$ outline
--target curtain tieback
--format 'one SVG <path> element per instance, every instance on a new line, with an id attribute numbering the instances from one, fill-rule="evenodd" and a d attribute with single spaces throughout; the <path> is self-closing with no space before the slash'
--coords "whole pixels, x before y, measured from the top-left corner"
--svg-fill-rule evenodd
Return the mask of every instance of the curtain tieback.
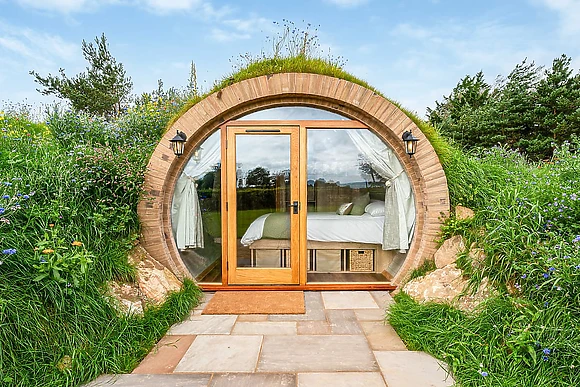
<path id="1" fill-rule="evenodd" d="M 404 171 L 402 170 L 396 175 L 389 179 L 385 182 L 385 185 L 387 189 L 391 187 L 394 180 L 401 176 Z"/>

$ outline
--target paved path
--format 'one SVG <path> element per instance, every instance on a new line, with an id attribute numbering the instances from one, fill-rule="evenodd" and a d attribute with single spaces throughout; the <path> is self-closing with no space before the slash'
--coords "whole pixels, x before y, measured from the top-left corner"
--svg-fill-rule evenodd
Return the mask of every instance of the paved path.
<path id="1" fill-rule="evenodd" d="M 88 385 L 92 387 L 113 385 L 117 387 L 132 386 L 147 387 L 178 386 L 199 387 L 216 386 L 254 387 L 287 386 L 310 387 L 328 386 L 339 387 L 440 387 L 453 385 L 453 381 L 435 360 L 425 353 L 408 351 L 392 327 L 384 324 L 384 310 L 393 300 L 387 291 L 330 291 L 326 292 L 305 292 L 306 313 L 295 315 L 200 315 L 213 294 L 207 292 L 204 299 L 187 320 L 172 327 L 132 374 L 111 376 L 104 375 Z"/>

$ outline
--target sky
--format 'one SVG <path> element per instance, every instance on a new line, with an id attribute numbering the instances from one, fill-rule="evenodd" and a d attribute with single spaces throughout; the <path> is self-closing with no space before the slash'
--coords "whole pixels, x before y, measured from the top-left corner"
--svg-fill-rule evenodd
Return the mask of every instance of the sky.
<path id="1" fill-rule="evenodd" d="M 43 96 L 35 90 L 39 87 L 29 73 L 32 69 L 42 75 L 57 74 L 62 67 L 69 77 L 84 71 L 87 64 L 82 55 L 80 42 L 106 34 L 111 54 L 124 65 L 134 84 L 133 92 L 137 94 L 154 91 L 160 78 L 166 87 L 186 87 L 191 61 L 195 62 L 199 84 L 202 90 L 209 90 L 215 81 L 231 73 L 240 55 L 272 52 L 268 38 L 279 32 L 284 20 L 290 20 L 303 30 L 309 23 L 316 28 L 322 54 L 346 59 L 345 69 L 421 116 L 425 116 L 426 108 L 447 95 L 462 77 L 482 71 L 491 84 L 499 74 L 506 76 L 524 58 L 549 67 L 553 59 L 563 54 L 573 58 L 573 68 L 577 71 L 580 65 L 580 0 L 285 0 L 0 0 L 0 109 L 20 104 L 29 104 L 40 111 L 43 103 L 51 103 L 55 98 Z"/>

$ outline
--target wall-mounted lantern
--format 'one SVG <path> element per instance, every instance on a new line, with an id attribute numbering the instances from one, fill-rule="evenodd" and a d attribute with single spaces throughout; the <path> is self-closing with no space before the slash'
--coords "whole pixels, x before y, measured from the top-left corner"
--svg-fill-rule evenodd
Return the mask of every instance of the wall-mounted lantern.
<path id="1" fill-rule="evenodd" d="M 186 134 L 177 130 L 177 134 L 170 140 L 170 146 L 172 150 L 177 157 L 183 155 L 185 142 L 186 142 L 187 138 Z"/>
<path id="2" fill-rule="evenodd" d="M 404 140 L 405 149 L 406 153 L 411 157 L 412 157 L 412 155 L 416 153 L 417 143 L 419 140 L 418 138 L 414 137 L 411 131 L 405 131 L 402 136 L 403 142 Z"/>

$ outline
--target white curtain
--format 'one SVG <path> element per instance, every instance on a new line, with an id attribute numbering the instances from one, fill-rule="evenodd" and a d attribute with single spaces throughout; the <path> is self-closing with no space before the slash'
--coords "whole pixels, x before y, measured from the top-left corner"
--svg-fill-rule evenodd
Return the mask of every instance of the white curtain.
<path id="1" fill-rule="evenodd" d="M 196 150 L 199 157 L 192 157 L 186 166 L 176 185 L 172 206 L 172 227 L 178 249 L 195 248 L 204 248 L 202 215 L 196 187 L 196 180 L 201 177 L 212 169 L 220 160 L 221 153 L 220 146 L 220 136 L 218 130 L 203 143 L 203 149 L 199 148 Z"/>
<path id="2" fill-rule="evenodd" d="M 386 179 L 385 202 L 385 221 L 383 231 L 383 250 L 398 250 L 403 252 L 408 249 L 415 223 L 415 208 L 413 195 L 409 179 L 397 157 L 391 149 L 380 139 L 369 130 L 357 129 L 351 129 L 346 131 L 358 150 L 381 176 Z"/>

